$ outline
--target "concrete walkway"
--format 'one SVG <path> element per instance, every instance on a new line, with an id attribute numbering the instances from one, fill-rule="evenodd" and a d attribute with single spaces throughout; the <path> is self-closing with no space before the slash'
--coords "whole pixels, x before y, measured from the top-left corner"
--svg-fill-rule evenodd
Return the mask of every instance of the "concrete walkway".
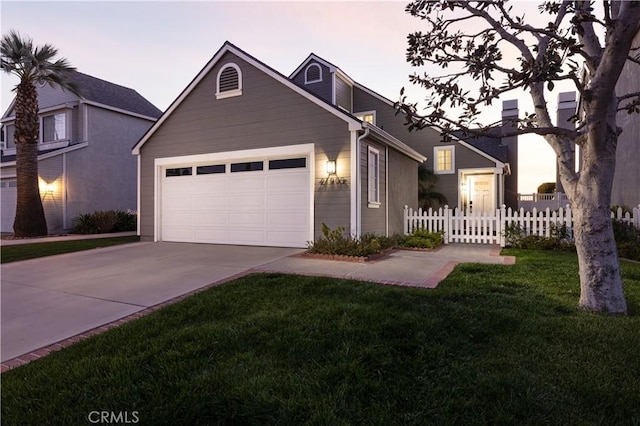
<path id="1" fill-rule="evenodd" d="M 398 250 L 372 262 L 360 263 L 314 259 L 301 257 L 302 249 L 171 243 L 134 243 L 124 245 L 23 261 L 2 265 L 1 302 L 2 337 L 1 371 L 26 363 L 85 338 L 146 314 L 209 287 L 255 272 L 273 272 L 354 279 L 388 284 L 432 288 L 448 275 L 458 263 L 513 264 L 514 258 L 500 256 L 498 246 L 450 244 L 429 252 Z"/>

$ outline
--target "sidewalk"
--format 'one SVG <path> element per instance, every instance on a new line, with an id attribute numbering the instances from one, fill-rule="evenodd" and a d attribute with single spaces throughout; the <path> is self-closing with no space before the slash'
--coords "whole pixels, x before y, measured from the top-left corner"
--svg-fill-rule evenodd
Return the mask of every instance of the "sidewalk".
<path id="1" fill-rule="evenodd" d="M 6 239 L 2 238 L 0 241 L 0 246 L 6 246 L 53 242 L 73 240 L 82 240 L 93 239 L 110 238 L 130 236 L 138 235 L 136 231 L 131 232 L 108 233 L 104 234 L 78 234 L 56 235 L 32 238 L 10 239 Z"/>

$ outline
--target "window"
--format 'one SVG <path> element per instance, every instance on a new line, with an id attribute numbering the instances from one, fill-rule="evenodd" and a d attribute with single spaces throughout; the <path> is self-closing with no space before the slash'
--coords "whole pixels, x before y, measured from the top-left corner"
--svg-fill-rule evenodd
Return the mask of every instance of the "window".
<path id="1" fill-rule="evenodd" d="M 66 134 L 66 113 L 57 113 L 57 114 L 45 116 L 42 119 L 42 142 L 45 143 L 54 142 L 62 140 L 67 139 Z"/>
<path id="2" fill-rule="evenodd" d="M 282 169 L 299 168 L 306 168 L 306 158 L 294 158 L 290 159 L 269 160 L 269 169 L 272 170 Z"/>
<path id="3" fill-rule="evenodd" d="M 182 168 L 172 168 L 166 169 L 166 177 L 184 176 L 188 176 L 192 175 L 192 167 L 186 167 Z"/>
<path id="4" fill-rule="evenodd" d="M 216 98 L 221 99 L 229 97 L 238 96 L 242 94 L 242 76 L 240 68 L 235 63 L 230 63 L 223 66 L 218 73 L 217 78 L 217 87 Z"/>
<path id="5" fill-rule="evenodd" d="M 313 63 L 306 67 L 305 72 L 305 84 L 313 83 L 322 81 L 322 70 L 319 64 Z"/>
<path id="6" fill-rule="evenodd" d="M 15 127 L 12 123 L 8 125 L 4 125 L 2 134 L 3 136 L 3 145 L 4 149 L 15 149 L 15 141 L 14 137 L 15 133 Z"/>
<path id="7" fill-rule="evenodd" d="M 364 122 L 375 125 L 376 123 L 376 116 L 375 111 L 369 111 L 365 112 L 362 112 L 353 114 L 358 118 L 358 119 Z"/>
<path id="8" fill-rule="evenodd" d="M 196 170 L 197 175 L 214 174 L 225 173 L 227 167 L 223 164 L 219 165 L 214 165 L 198 166 Z"/>
<path id="9" fill-rule="evenodd" d="M 369 146 L 368 151 L 368 207 L 372 208 L 376 208 L 380 205 L 379 182 L 379 151 Z"/>
<path id="10" fill-rule="evenodd" d="M 455 171 L 455 146 L 445 146 L 443 147 L 434 147 L 434 172 L 437 174 L 453 174 Z"/>
<path id="11" fill-rule="evenodd" d="M 258 161 L 254 162 L 250 162 L 236 163 L 231 164 L 231 173 L 238 172 L 261 171 L 264 165 L 263 161 Z"/>

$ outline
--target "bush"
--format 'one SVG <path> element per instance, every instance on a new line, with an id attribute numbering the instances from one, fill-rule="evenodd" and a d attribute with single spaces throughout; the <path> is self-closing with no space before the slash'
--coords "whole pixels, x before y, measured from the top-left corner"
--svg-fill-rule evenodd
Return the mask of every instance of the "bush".
<path id="1" fill-rule="evenodd" d="M 417 229 L 403 241 L 400 245 L 404 247 L 423 248 L 434 248 L 442 244 L 443 240 L 443 237 L 441 233 L 433 232 L 428 231 L 424 229 Z"/>
<path id="2" fill-rule="evenodd" d="M 522 229 L 518 223 L 512 222 L 504 229 L 505 242 L 507 247 L 526 249 L 551 250 L 573 250 L 575 247 L 572 241 L 572 237 L 564 224 L 560 226 L 552 223 L 550 231 L 550 237 L 534 235 L 527 235 L 526 230 Z"/>
<path id="3" fill-rule="evenodd" d="M 133 213 L 121 211 L 109 210 L 111 211 L 96 211 L 92 213 L 82 214 L 74 219 L 75 225 L 73 229 L 73 233 L 84 234 L 95 234 L 115 232 L 135 231 L 137 226 L 137 216 Z"/>
<path id="4" fill-rule="evenodd" d="M 619 256 L 628 259 L 640 261 L 640 229 L 636 228 L 633 224 L 618 220 L 613 220 L 612 223 Z"/>
<path id="5" fill-rule="evenodd" d="M 372 234 L 368 234 L 359 239 L 350 235 L 345 233 L 345 228 L 340 226 L 333 230 L 323 223 L 322 228 L 323 237 L 318 238 L 315 242 L 308 243 L 308 248 L 310 253 L 334 255 L 357 256 L 368 256 L 372 254 L 378 253 L 383 249 L 377 237 Z"/>

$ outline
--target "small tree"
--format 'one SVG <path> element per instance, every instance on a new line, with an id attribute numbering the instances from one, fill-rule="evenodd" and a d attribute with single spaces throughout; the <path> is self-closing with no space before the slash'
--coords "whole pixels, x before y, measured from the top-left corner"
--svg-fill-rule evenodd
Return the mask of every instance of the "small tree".
<path id="1" fill-rule="evenodd" d="M 74 70 L 64 58 L 53 61 L 58 51 L 51 45 L 34 46 L 31 38 L 22 38 L 18 32 L 12 30 L 1 38 L 0 44 L 1 68 L 4 72 L 16 75 L 19 79 L 19 83 L 14 89 L 16 96 L 14 105 L 15 115 L 16 174 L 17 178 L 17 201 L 14 228 L 15 235 L 21 237 L 39 236 L 47 234 L 47 226 L 39 190 L 37 157 L 39 133 L 38 100 L 36 84 L 57 85 L 78 94 L 76 86 L 69 80 L 69 74 Z"/>
<path id="2" fill-rule="evenodd" d="M 554 182 L 547 182 L 543 183 L 537 187 L 537 193 L 542 194 L 550 194 L 555 192 L 556 190 L 556 183 Z"/>
<path id="3" fill-rule="evenodd" d="M 418 198 L 419 204 L 423 209 L 434 208 L 438 208 L 445 205 L 447 203 L 447 199 L 442 193 L 435 191 L 435 188 L 439 177 L 423 163 L 420 166 L 418 170 Z"/>
<path id="4" fill-rule="evenodd" d="M 622 131 L 616 124 L 616 113 L 621 110 L 640 112 L 640 93 L 615 94 L 616 84 L 626 62 L 640 65 L 639 46 L 632 46 L 632 41 L 639 30 L 640 1 L 602 1 L 598 17 L 591 1 L 546 1 L 539 6 L 539 15 L 547 19 L 542 26 L 535 26 L 506 1 L 439 1 L 417 0 L 407 6 L 407 12 L 425 22 L 426 31 L 413 33 L 408 38 L 407 60 L 414 66 L 432 65 L 448 71 L 442 75 L 416 74 L 410 77 L 412 82 L 429 91 L 424 113 L 403 97 L 399 106 L 406 115 L 410 129 L 432 126 L 447 135 L 460 128 L 470 134 L 483 134 L 490 126 L 482 127 L 476 123 L 481 105 L 489 105 L 506 92 L 527 90 L 533 102 L 534 113 L 513 121 L 514 131 L 505 135 L 537 134 L 543 136 L 556 153 L 561 181 L 574 213 L 574 232 L 579 262 L 581 293 L 579 304 L 585 309 L 600 312 L 627 313 L 609 210 L 618 134 Z M 574 129 L 563 128 L 561 123 L 553 124 L 545 97 L 558 81 L 571 82 L 581 97 L 578 126 Z M 581 146 L 582 168 L 579 176 L 574 170 L 572 145 Z M 460 115 L 445 113 L 445 107 L 461 110 Z M 510 60 L 506 52 L 515 52 L 515 60 Z M 597 35 L 600 28 L 605 36 Z"/>

